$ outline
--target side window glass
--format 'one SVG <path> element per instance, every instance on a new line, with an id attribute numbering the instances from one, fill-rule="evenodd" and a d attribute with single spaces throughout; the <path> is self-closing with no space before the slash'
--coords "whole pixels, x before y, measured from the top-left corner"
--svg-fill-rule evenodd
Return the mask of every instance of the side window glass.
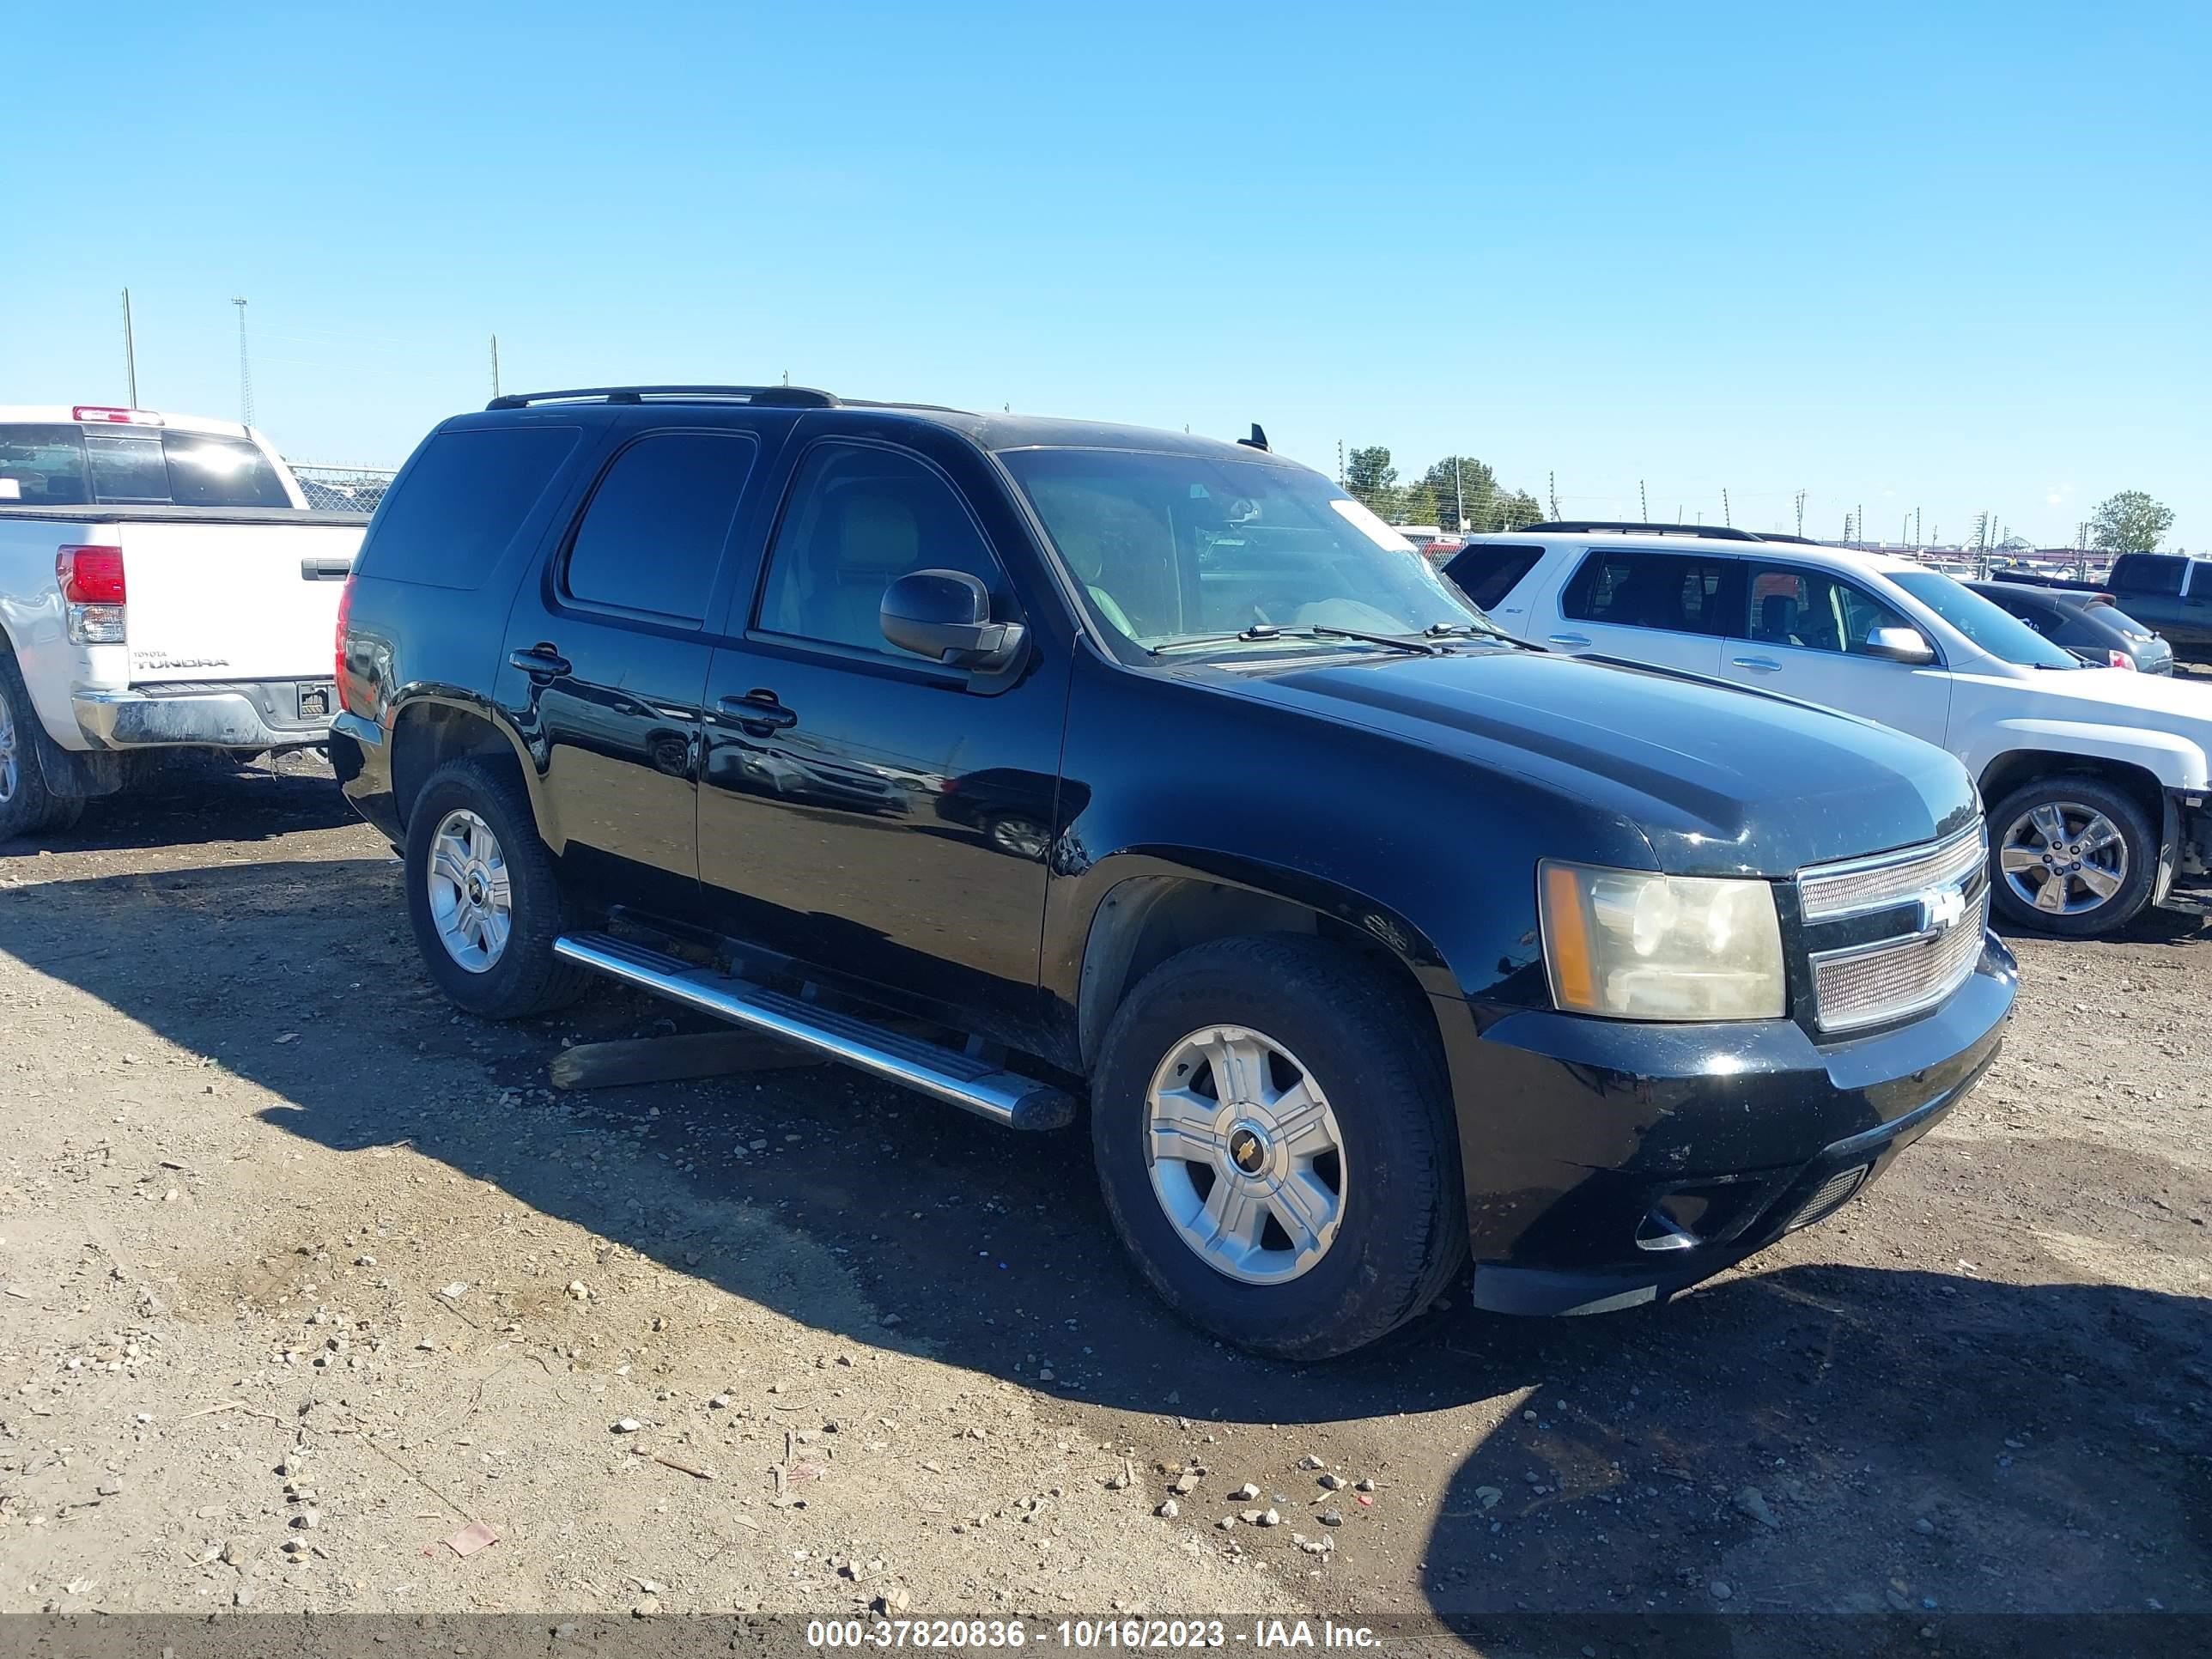
<path id="1" fill-rule="evenodd" d="M 2180 559 L 2137 556 L 2131 559 L 2124 559 L 2115 569 L 2113 585 L 2115 591 L 2166 596 L 2180 596 L 2184 580 L 2185 562 Z"/>
<path id="2" fill-rule="evenodd" d="M 1499 605 L 1538 562 L 1543 552 L 1540 547 L 1500 546 L 1485 544 L 1470 548 L 1450 561 L 1447 572 L 1478 606 L 1487 611 Z"/>
<path id="3" fill-rule="evenodd" d="M 2197 599 L 2212 598 L 2212 562 L 2200 562 L 2191 566 L 2188 583 L 2187 597 Z"/>
<path id="4" fill-rule="evenodd" d="M 1753 573 L 1750 586 L 1750 638 L 1761 643 L 1861 655 L 1875 629 L 1911 626 L 1893 609 L 1857 587 L 1820 574 L 1763 568 Z"/>
<path id="5" fill-rule="evenodd" d="M 1643 627 L 1677 632 L 1704 633 L 1717 630 L 1717 607 L 1727 570 L 1722 562 L 1671 555 L 1625 551 L 1594 554 L 1571 580 L 1562 598 L 1562 612 L 1567 618 L 1618 626 Z"/>
<path id="6" fill-rule="evenodd" d="M 562 582 L 567 597 L 580 603 L 644 612 L 696 624 L 703 619 L 716 571 L 757 448 L 750 434 L 728 433 L 669 433 L 641 437 L 620 452 L 593 492 L 570 543 Z"/>
<path id="7" fill-rule="evenodd" d="M 991 591 L 994 617 L 1011 619 L 1014 611 L 1005 577 L 963 499 L 939 474 L 913 455 L 870 446 L 832 441 L 818 445 L 804 458 L 798 470 L 771 549 L 757 624 L 763 630 L 897 656 L 907 655 L 884 638 L 878 616 L 884 590 L 896 577 L 922 569 L 950 569 L 975 575 Z"/>

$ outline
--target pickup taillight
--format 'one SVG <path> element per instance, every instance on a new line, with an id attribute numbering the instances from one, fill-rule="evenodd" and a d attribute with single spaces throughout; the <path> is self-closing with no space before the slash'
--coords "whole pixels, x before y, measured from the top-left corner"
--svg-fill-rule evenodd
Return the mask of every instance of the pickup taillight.
<path id="1" fill-rule="evenodd" d="M 340 710 L 347 709 L 346 695 L 347 672 L 347 635 L 350 603 L 354 586 L 353 579 L 349 573 L 343 589 L 337 611 L 334 646 L 334 681 L 336 698 Z"/>
<path id="2" fill-rule="evenodd" d="M 58 550 L 55 563 L 56 580 L 65 605 L 68 632 L 72 641 L 82 644 L 118 644 L 125 642 L 126 585 L 123 550 L 116 545 L 64 545 Z"/>
<path id="3" fill-rule="evenodd" d="M 2115 649 L 2108 649 L 2108 664 L 2112 668 L 2134 671 L 2138 667 L 2133 657 L 2124 652 Z"/>
<path id="4" fill-rule="evenodd" d="M 62 546 L 55 557 L 57 579 L 65 600 L 73 604 L 123 605 L 126 598 L 125 571 L 122 549 L 113 545 Z"/>

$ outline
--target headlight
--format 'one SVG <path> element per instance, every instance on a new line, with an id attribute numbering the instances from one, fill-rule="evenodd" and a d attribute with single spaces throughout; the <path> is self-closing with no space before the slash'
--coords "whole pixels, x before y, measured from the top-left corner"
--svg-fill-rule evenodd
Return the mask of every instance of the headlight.
<path id="1" fill-rule="evenodd" d="M 1784 975 L 1778 923 L 1771 887 L 1765 881 L 1682 878 L 1546 861 L 1539 868 L 1543 948 L 1557 1006 L 1582 1013 L 1647 1020 L 1726 1020 L 1780 1018 L 1785 1008 Z"/>

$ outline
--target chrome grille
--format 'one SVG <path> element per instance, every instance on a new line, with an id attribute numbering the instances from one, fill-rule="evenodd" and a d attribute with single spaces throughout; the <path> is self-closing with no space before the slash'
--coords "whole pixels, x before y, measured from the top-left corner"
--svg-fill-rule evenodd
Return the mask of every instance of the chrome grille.
<path id="1" fill-rule="evenodd" d="M 1908 902 L 1930 890 L 1960 884 L 1972 873 L 1987 864 L 1986 828 L 1978 822 L 1970 829 L 1932 846 L 1828 866 L 1803 872 L 1798 881 L 1802 915 L 1808 923 L 1829 921 Z"/>
<path id="2" fill-rule="evenodd" d="M 1839 1032 L 1902 1018 L 1936 1006 L 1966 980 L 1980 958 L 1987 919 L 1989 896 L 1986 880 L 1982 880 L 1964 915 L 1948 928 L 1812 957 L 1817 1019 L 1823 1032 Z"/>

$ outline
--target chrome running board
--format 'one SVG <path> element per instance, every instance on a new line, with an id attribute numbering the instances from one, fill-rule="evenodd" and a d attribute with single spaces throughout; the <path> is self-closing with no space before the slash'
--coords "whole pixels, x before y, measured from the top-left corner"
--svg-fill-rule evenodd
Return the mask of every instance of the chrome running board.
<path id="1" fill-rule="evenodd" d="M 1027 1131 L 1063 1128 L 1075 1119 L 1075 1102 L 1065 1091 L 950 1048 L 884 1028 L 861 1018 L 819 1007 L 799 999 L 603 933 L 562 934 L 553 944 L 556 957 L 744 1027 L 759 1030 L 970 1110 L 1003 1126 Z"/>

